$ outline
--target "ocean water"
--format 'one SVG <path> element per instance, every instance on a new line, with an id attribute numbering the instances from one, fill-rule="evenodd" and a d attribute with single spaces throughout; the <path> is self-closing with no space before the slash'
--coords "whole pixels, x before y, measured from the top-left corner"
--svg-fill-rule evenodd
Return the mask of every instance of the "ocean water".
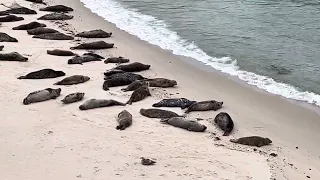
<path id="1" fill-rule="evenodd" d="M 320 2 L 316 0 L 231 0 L 224 1 L 214 0 L 160 0 L 81 0 L 91 11 L 103 17 L 108 21 L 114 23 L 117 27 L 150 43 L 171 51 L 175 54 L 193 58 L 215 69 L 233 76 L 237 76 L 239 79 L 266 91 L 275 94 L 288 98 L 307 102 L 320 106 L 320 51 Z"/>

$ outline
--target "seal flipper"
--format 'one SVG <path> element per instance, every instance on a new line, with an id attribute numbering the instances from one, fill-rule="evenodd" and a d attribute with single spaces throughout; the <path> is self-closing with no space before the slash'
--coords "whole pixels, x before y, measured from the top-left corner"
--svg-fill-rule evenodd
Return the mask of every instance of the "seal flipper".
<path id="1" fill-rule="evenodd" d="M 120 130 L 124 130 L 126 128 L 122 125 L 119 125 L 115 127 L 117 128 L 115 129 Z"/>
<path id="2" fill-rule="evenodd" d="M 169 119 L 171 118 L 165 118 L 163 119 L 162 120 L 161 118 L 160 123 L 166 123 L 167 124 Z"/>
<path id="3" fill-rule="evenodd" d="M 26 76 L 21 76 L 16 79 L 26 79 Z"/>

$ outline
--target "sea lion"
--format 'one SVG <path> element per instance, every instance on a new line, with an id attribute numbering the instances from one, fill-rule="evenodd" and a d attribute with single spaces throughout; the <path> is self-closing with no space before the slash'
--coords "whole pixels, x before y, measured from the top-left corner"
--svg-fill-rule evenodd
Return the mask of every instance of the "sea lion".
<path id="1" fill-rule="evenodd" d="M 112 43 L 107 43 L 103 41 L 95 41 L 97 42 L 83 43 L 77 46 L 69 48 L 73 50 L 74 49 L 93 49 L 91 50 L 100 49 L 106 49 L 113 48 L 114 46 L 114 44 Z"/>
<path id="2" fill-rule="evenodd" d="M 106 107 L 113 106 L 125 106 L 125 104 L 117 101 L 115 100 L 109 99 L 105 100 L 107 99 L 91 99 L 89 100 L 88 100 L 83 104 L 79 106 L 79 109 L 82 110 L 86 110 L 90 109 Z"/>
<path id="3" fill-rule="evenodd" d="M 74 37 L 58 32 L 54 33 L 50 33 L 35 35 L 32 37 L 35 38 L 49 40 L 73 40 L 74 38 Z"/>
<path id="4" fill-rule="evenodd" d="M 27 30 L 34 29 L 40 27 L 46 27 L 46 25 L 42 23 L 39 23 L 35 21 L 31 22 L 27 24 L 23 24 L 16 27 L 11 28 L 14 30 Z"/>
<path id="5" fill-rule="evenodd" d="M 76 54 L 71 51 L 65 50 L 53 49 L 55 50 L 47 50 L 47 54 L 51 55 L 60 56 L 75 56 Z"/>
<path id="6" fill-rule="evenodd" d="M 83 83 L 88 81 L 91 79 L 87 76 L 79 75 L 74 75 L 63 79 L 62 80 L 55 83 L 53 84 L 56 85 L 73 85 Z"/>
<path id="7" fill-rule="evenodd" d="M 203 101 L 194 103 L 188 107 L 187 111 L 184 113 L 188 113 L 194 111 L 207 111 L 212 110 L 216 111 L 220 109 L 222 107 L 223 103 L 224 102 L 219 102 L 214 100 L 210 100 L 208 101 Z"/>
<path id="8" fill-rule="evenodd" d="M 0 51 L 2 51 L 4 49 L 4 45 L 1 45 L 0 47 Z"/>
<path id="9" fill-rule="evenodd" d="M 63 76 L 65 76 L 65 73 L 62 71 L 56 71 L 52 69 L 44 69 L 36 71 L 26 74 L 28 75 L 18 77 L 18 79 L 44 79 L 55 78 Z"/>
<path id="10" fill-rule="evenodd" d="M 140 114 L 146 117 L 151 118 L 158 118 L 162 119 L 176 117 L 184 117 L 182 116 L 181 116 L 174 112 L 166 110 L 152 108 L 148 109 L 141 108 L 143 109 L 140 109 Z"/>
<path id="11" fill-rule="evenodd" d="M 247 136 L 249 137 L 244 137 L 237 139 L 230 139 L 230 143 L 231 142 L 244 145 L 260 147 L 271 144 L 273 142 L 268 138 L 266 138 L 258 136 Z"/>
<path id="12" fill-rule="evenodd" d="M 108 33 L 100 29 L 97 30 L 85 31 L 77 34 L 74 36 L 78 37 L 91 38 L 107 38 L 111 36 L 112 35 L 111 31 L 110 33 Z"/>
<path id="13" fill-rule="evenodd" d="M 37 27 L 39 28 L 36 28 L 28 30 L 27 29 L 27 33 L 30 35 L 38 35 L 50 33 L 55 33 L 60 32 L 54 29 L 42 27 Z"/>
<path id="14" fill-rule="evenodd" d="M 13 52 L 9 53 L 6 53 L 0 54 L 0 61 L 15 61 L 24 62 L 28 61 L 28 58 L 21 55 L 17 52 Z"/>
<path id="15" fill-rule="evenodd" d="M 66 12 L 73 11 L 73 8 L 62 5 L 52 5 L 54 6 L 50 6 L 43 8 L 38 9 L 41 11 L 59 12 Z"/>
<path id="16" fill-rule="evenodd" d="M 109 69 L 111 70 L 106 70 L 108 71 L 104 72 L 104 75 L 108 77 L 109 76 L 113 75 L 114 74 L 125 73 L 125 71 L 114 69 Z"/>
<path id="17" fill-rule="evenodd" d="M 45 100 L 56 99 L 59 95 L 60 97 L 61 89 L 62 88 L 54 89 L 50 88 L 46 88 L 46 89 L 36 91 L 31 93 L 23 100 L 23 104 L 26 105 L 33 103 L 47 101 Z"/>
<path id="18" fill-rule="evenodd" d="M 216 116 L 214 120 L 214 123 L 216 123 L 218 127 L 224 131 L 223 137 L 224 136 L 228 136 L 230 134 L 234 127 L 234 125 L 233 121 L 228 113 L 222 112 L 221 112 L 217 115 Z"/>
<path id="19" fill-rule="evenodd" d="M 130 105 L 134 102 L 137 102 L 142 100 L 149 96 L 151 96 L 151 94 L 149 90 L 149 84 L 147 81 L 144 85 L 137 89 L 133 91 L 133 92 L 130 98 L 127 102 L 128 103 L 125 103 Z"/>
<path id="20" fill-rule="evenodd" d="M 46 5 L 45 1 L 44 3 L 43 0 L 25 0 L 27 1 L 35 3 L 43 4 Z"/>
<path id="21" fill-rule="evenodd" d="M 128 85 L 137 80 L 146 79 L 142 76 L 137 74 L 126 72 L 124 73 L 118 73 L 105 77 L 105 80 L 103 85 L 103 89 L 107 91 L 108 89 L 109 91 L 109 87 L 114 87 L 119 86 Z"/>
<path id="22" fill-rule="evenodd" d="M 150 83 L 150 87 L 160 87 L 164 88 L 173 87 L 178 84 L 177 83 L 175 80 L 172 80 L 164 78 L 155 78 L 153 79 L 148 79 L 146 80 Z"/>
<path id="23" fill-rule="evenodd" d="M 65 20 L 69 20 L 74 18 L 73 17 L 72 15 L 69 15 L 61 13 L 49 13 L 51 14 L 47 14 L 42 16 L 37 19 L 40 20 L 63 20 L 61 21 Z"/>
<path id="24" fill-rule="evenodd" d="M 157 162 L 147 158 L 142 157 L 140 158 L 141 160 L 141 164 L 147 166 L 153 165 Z"/>
<path id="25" fill-rule="evenodd" d="M 118 115 L 118 117 L 117 121 L 119 125 L 115 128 L 118 130 L 124 130 L 132 124 L 132 115 L 126 110 L 121 111 Z"/>
<path id="26" fill-rule="evenodd" d="M 18 7 L 16 8 L 12 8 L 5 11 L 6 12 L 10 14 L 36 14 L 38 13 L 34 10 L 24 7 Z"/>
<path id="27" fill-rule="evenodd" d="M 177 127 L 188 130 L 188 131 L 199 132 L 204 132 L 207 128 L 206 126 L 201 124 L 196 121 L 188 120 L 182 117 L 171 117 L 173 118 L 169 118 L 160 120 L 161 123 L 165 123 L 171 125 L 175 127 Z"/>
<path id="28" fill-rule="evenodd" d="M 170 99 L 164 99 L 159 102 L 152 105 L 154 107 L 181 107 L 179 108 L 184 109 L 188 107 L 194 103 L 196 103 L 196 101 L 191 101 L 185 98 L 174 98 Z"/>
<path id="29" fill-rule="evenodd" d="M 121 90 L 125 92 L 129 91 L 133 91 L 139 88 L 145 84 L 145 82 L 140 80 L 137 80 L 135 81 L 130 84 L 125 88 L 121 89 Z"/>
<path id="30" fill-rule="evenodd" d="M 119 64 L 124 63 L 128 63 L 129 61 L 129 59 L 124 58 L 120 56 L 118 57 L 112 57 L 108 58 L 103 62 L 106 64 L 111 63 L 115 63 Z"/>
<path id="31" fill-rule="evenodd" d="M 78 93 L 73 93 L 68 95 L 62 100 L 61 100 L 64 104 L 68 104 L 80 101 L 84 98 L 85 93 L 76 92 Z"/>
<path id="32" fill-rule="evenodd" d="M 24 18 L 23 17 L 19 17 L 14 15 L 6 15 L 8 16 L 0 17 L 0 22 L 12 22 L 24 20 Z"/>
<path id="33" fill-rule="evenodd" d="M 106 59 L 105 58 L 95 53 L 89 52 L 88 53 L 84 53 L 83 55 L 87 55 L 92 56 L 96 58 L 102 59 Z"/>
<path id="34" fill-rule="evenodd" d="M 75 56 L 68 60 L 68 64 L 82 64 L 87 62 L 96 61 L 101 61 L 101 59 L 99 58 L 93 57 L 95 56 L 86 55 L 78 56 L 80 55 L 75 55 Z"/>
<path id="35" fill-rule="evenodd" d="M 9 35 L 5 33 L 0 32 L 0 42 L 18 42 L 18 40 L 17 39 L 12 37 Z"/>
<path id="36" fill-rule="evenodd" d="M 133 63 L 132 63 L 124 65 L 120 65 L 114 68 L 114 69 L 118 69 L 128 72 L 138 72 L 142 71 L 147 70 L 152 66 L 144 64 L 143 64 L 139 62 L 135 62 Z"/>

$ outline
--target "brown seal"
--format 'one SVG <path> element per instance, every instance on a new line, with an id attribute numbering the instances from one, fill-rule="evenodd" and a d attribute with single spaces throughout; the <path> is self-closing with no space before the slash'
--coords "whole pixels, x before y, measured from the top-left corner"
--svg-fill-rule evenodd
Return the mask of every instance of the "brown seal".
<path id="1" fill-rule="evenodd" d="M 117 101 L 115 100 L 109 99 L 105 100 L 107 99 L 91 99 L 89 100 L 88 100 L 83 104 L 79 106 L 79 109 L 82 110 L 86 110 L 90 109 L 106 107 L 113 106 L 125 106 L 125 104 Z"/>
<path id="2" fill-rule="evenodd" d="M 196 101 L 192 101 L 185 98 L 173 98 L 169 99 L 164 99 L 158 102 L 159 103 L 155 103 L 151 106 L 156 107 L 181 107 L 179 108 L 184 109 L 188 107 L 194 103 L 196 103 Z"/>
<path id="3" fill-rule="evenodd" d="M 23 104 L 26 105 L 33 103 L 47 101 L 45 100 L 55 99 L 60 96 L 61 90 L 61 88 L 55 89 L 50 88 L 46 88 L 46 89 L 36 91 L 31 93 L 23 100 Z"/>
<path id="4" fill-rule="evenodd" d="M 37 19 L 40 20 L 68 20 L 73 19 L 73 16 L 72 15 L 68 15 L 63 13 L 50 13 L 52 14 L 47 14 L 42 16 Z"/>
<path id="5" fill-rule="evenodd" d="M 143 109 L 140 109 L 140 114 L 146 117 L 151 118 L 160 118 L 160 119 L 176 117 L 184 117 L 182 116 L 181 116 L 174 112 L 166 110 L 152 108 L 148 109 L 141 108 Z"/>
<path id="6" fill-rule="evenodd" d="M 96 58 L 102 59 L 106 59 L 98 54 L 91 52 L 86 52 L 88 53 L 84 53 L 83 55 L 87 55 L 92 56 Z"/>
<path id="7" fill-rule="evenodd" d="M 171 117 L 173 118 L 169 118 L 160 120 L 161 123 L 165 123 L 171 125 L 175 127 L 177 127 L 188 130 L 188 131 L 199 132 L 204 132 L 207 128 L 206 126 L 201 124 L 196 121 L 188 120 L 182 117 Z"/>
<path id="8" fill-rule="evenodd" d="M 73 40 L 74 38 L 75 37 L 71 36 L 58 32 L 54 33 L 50 33 L 35 35 L 32 37 L 35 38 L 49 40 Z"/>
<path id="9" fill-rule="evenodd" d="M 52 69 L 44 69 L 36 71 L 26 74 L 28 75 L 18 77 L 18 79 L 42 79 L 55 78 L 63 76 L 65 76 L 65 73 L 62 71 L 56 71 Z"/>
<path id="10" fill-rule="evenodd" d="M 194 111 L 207 111 L 212 110 L 216 111 L 220 109 L 222 107 L 223 103 L 224 102 L 220 102 L 213 100 L 208 100 L 210 101 L 205 101 L 197 102 L 193 104 L 190 106 L 189 107 L 185 113 L 188 113 Z"/>
<path id="11" fill-rule="evenodd" d="M 108 33 L 100 29 L 98 29 L 96 30 L 86 31 L 79 33 L 74 36 L 78 37 L 91 38 L 107 38 L 111 36 L 112 35 L 111 31 L 110 33 Z"/>
<path id="12" fill-rule="evenodd" d="M 28 30 L 40 27 L 46 27 L 46 26 L 45 24 L 34 21 L 26 24 L 24 24 L 11 28 L 14 30 Z"/>
<path id="13" fill-rule="evenodd" d="M 244 137 L 237 139 L 230 139 L 230 143 L 231 142 L 244 145 L 260 147 L 271 144 L 273 142 L 268 138 L 266 138 L 258 136 L 247 136 L 249 137 Z"/>
<path id="14" fill-rule="evenodd" d="M 36 14 L 38 13 L 34 10 L 24 7 L 18 7 L 16 8 L 11 8 L 3 12 L 5 12 L 11 14 Z"/>
<path id="15" fill-rule="evenodd" d="M 0 32 L 0 42 L 18 42 L 18 40 L 17 39 L 12 37 L 9 35 L 5 33 Z"/>
<path id="16" fill-rule="evenodd" d="M 43 4 L 46 5 L 45 1 L 44 3 L 43 0 L 25 0 L 27 1 L 35 3 Z"/>
<path id="17" fill-rule="evenodd" d="M 149 90 L 149 84 L 148 82 L 146 83 L 142 86 L 134 91 L 133 92 L 130 98 L 127 102 L 128 103 L 125 103 L 130 105 L 134 102 L 137 102 L 142 100 L 149 96 L 151 96 L 151 94 Z"/>
<path id="18" fill-rule="evenodd" d="M 118 130 L 124 130 L 128 127 L 131 126 L 132 122 L 132 115 L 126 110 L 121 111 L 118 115 L 118 117 L 117 121 L 119 125 L 115 128 Z"/>
<path id="19" fill-rule="evenodd" d="M 100 49 L 106 49 L 113 48 L 114 46 L 114 44 L 112 43 L 107 43 L 103 41 L 95 41 L 97 42 L 83 43 L 77 46 L 69 48 L 73 50 L 74 49 L 89 49 L 87 50 L 91 49 L 93 50 Z"/>
<path id="20" fill-rule="evenodd" d="M 6 15 L 8 16 L 0 17 L 0 22 L 12 22 L 24 20 L 24 18 L 23 17 L 19 17 L 14 15 Z"/>
<path id="21" fill-rule="evenodd" d="M 6 53 L 0 54 L 0 61 L 15 61 L 24 62 L 28 61 L 28 58 L 21 55 L 17 52 L 13 52 L 9 53 Z"/>
<path id="22" fill-rule="evenodd" d="M 91 79 L 87 76 L 79 75 L 75 75 L 65 78 L 58 82 L 53 85 L 73 85 L 83 83 L 88 81 Z"/>
<path id="23" fill-rule="evenodd" d="M 115 68 L 115 69 L 119 69 L 127 72 L 138 72 L 146 70 L 147 70 L 152 66 L 138 62 L 133 62 L 135 63 L 132 63 L 124 65 L 120 65 L 116 67 Z"/>
<path id="24" fill-rule="evenodd" d="M 107 58 L 104 62 L 105 64 L 112 63 L 122 64 L 123 63 L 127 63 L 131 60 L 121 57 L 123 56 L 118 56 L 120 57 L 113 57 Z"/>
<path id="25" fill-rule="evenodd" d="M 214 124 L 215 122 L 219 128 L 224 131 L 223 137 L 224 136 L 228 136 L 230 134 L 234 127 L 234 125 L 233 121 L 228 113 L 224 112 L 221 112 L 217 115 L 216 116 L 214 120 Z"/>
<path id="26" fill-rule="evenodd" d="M 164 78 L 155 78 L 153 79 L 148 79 L 146 80 L 150 83 L 150 87 L 160 87 L 164 88 L 173 87 L 177 85 L 177 82 L 174 80 L 172 80 Z"/>
<path id="27" fill-rule="evenodd" d="M 54 29 L 42 27 L 37 27 L 39 28 L 35 28 L 33 29 L 27 30 L 27 33 L 30 35 L 37 35 L 51 33 L 55 33 L 60 32 Z"/>
<path id="28" fill-rule="evenodd" d="M 58 12 L 68 12 L 73 11 L 73 8 L 62 5 L 54 5 L 52 6 L 48 6 L 44 8 L 41 8 L 38 10 L 43 11 Z"/>
<path id="29" fill-rule="evenodd" d="M 78 93 L 73 93 L 68 95 L 62 100 L 61 100 L 64 104 L 68 104 L 80 101 L 84 98 L 85 93 L 76 92 Z"/>
<path id="30" fill-rule="evenodd" d="M 101 59 L 99 58 L 93 57 L 95 56 L 86 55 L 78 56 L 80 55 L 75 55 L 75 56 L 68 60 L 68 64 L 82 64 L 88 62 L 97 61 L 101 61 Z"/>
<path id="31" fill-rule="evenodd" d="M 51 55 L 60 56 L 75 56 L 76 54 L 71 51 L 65 50 L 53 49 L 55 50 L 47 50 L 47 54 Z"/>

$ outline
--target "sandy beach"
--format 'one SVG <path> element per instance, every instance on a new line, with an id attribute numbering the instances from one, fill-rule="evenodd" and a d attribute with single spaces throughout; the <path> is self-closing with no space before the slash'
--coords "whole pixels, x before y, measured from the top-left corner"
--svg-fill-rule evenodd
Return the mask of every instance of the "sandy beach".
<path id="1" fill-rule="evenodd" d="M 26 18 L 22 21 L 1 23 L 0 31 L 18 39 L 19 42 L 1 42 L 5 47 L 0 53 L 18 52 L 30 59 L 26 62 L 14 62 L 0 61 L 1 82 L 0 127 L 0 176 L 2 180 L 79 179 L 90 180 L 115 179 L 168 179 L 267 180 L 271 179 L 286 180 L 320 179 L 320 147 L 318 140 L 320 133 L 319 108 L 289 100 L 267 93 L 245 84 L 192 60 L 177 56 L 156 46 L 148 44 L 109 23 L 89 10 L 78 0 L 55 0 L 45 1 L 50 5 L 62 4 L 73 8 L 73 19 L 64 21 L 44 21 L 35 19 L 50 12 L 37 11 L 46 5 L 32 3 L 22 0 L 16 0 L 18 4 L 36 10 L 38 15 L 16 15 Z M 66 62 L 71 58 L 48 55 L 46 50 L 59 49 L 68 50 L 79 42 L 91 42 L 97 39 L 77 38 L 63 41 L 35 39 L 24 30 L 12 30 L 13 27 L 33 21 L 44 23 L 49 27 L 70 35 L 74 35 L 83 31 L 101 29 L 114 34 L 109 38 L 98 39 L 114 44 L 116 48 L 94 51 L 104 57 L 119 56 L 129 58 L 131 62 L 139 62 L 152 65 L 149 70 L 137 73 L 149 78 L 161 77 L 176 80 L 179 84 L 173 88 L 150 88 L 152 96 L 132 105 L 108 107 L 83 111 L 79 111 L 79 105 L 92 98 L 103 99 L 113 99 L 124 103 L 129 99 L 132 92 L 122 92 L 120 87 L 114 87 L 107 91 L 102 90 L 104 71 L 115 67 L 115 64 L 106 64 L 102 62 L 91 62 L 80 65 L 70 65 Z M 150 119 L 139 114 L 140 108 L 151 108 L 153 104 L 165 98 L 179 98 L 182 97 L 197 101 L 214 100 L 225 102 L 219 111 L 193 112 L 188 115 L 188 119 L 202 118 L 199 123 L 206 125 L 208 129 L 202 133 L 192 132 L 159 123 L 159 119 Z M 59 88 L 54 83 L 68 76 L 76 74 L 90 76 L 90 81 L 72 86 L 58 86 L 63 90 L 57 99 L 23 106 L 22 101 L 30 92 L 47 88 Z M 222 136 L 223 132 L 211 123 L 218 112 L 226 112 L 230 114 L 235 124 L 235 128 L 229 137 Z M 257 148 L 233 144 L 229 139 L 255 135 L 271 138 L 272 145 Z M 45 68 L 64 71 L 66 76 L 52 79 L 32 80 L 20 80 L 16 77 Z M 117 114 L 126 108 L 133 116 L 132 126 L 123 131 L 115 130 Z M 73 92 L 85 92 L 84 100 L 67 105 L 62 104 L 61 99 Z M 140 157 L 154 158 L 158 162 L 153 166 L 144 166 L 140 164 Z M 173 111 L 181 115 L 185 112 L 179 108 L 160 108 Z M 72 50 L 80 55 L 88 51 L 80 50 Z M 12 0 L 3 0 L 5 4 L 11 5 Z M 7 10 L 5 6 L 0 6 L 0 10 Z M 221 141 L 216 141 L 214 137 L 220 137 Z M 276 153 L 276 157 L 270 156 L 270 153 Z"/>

